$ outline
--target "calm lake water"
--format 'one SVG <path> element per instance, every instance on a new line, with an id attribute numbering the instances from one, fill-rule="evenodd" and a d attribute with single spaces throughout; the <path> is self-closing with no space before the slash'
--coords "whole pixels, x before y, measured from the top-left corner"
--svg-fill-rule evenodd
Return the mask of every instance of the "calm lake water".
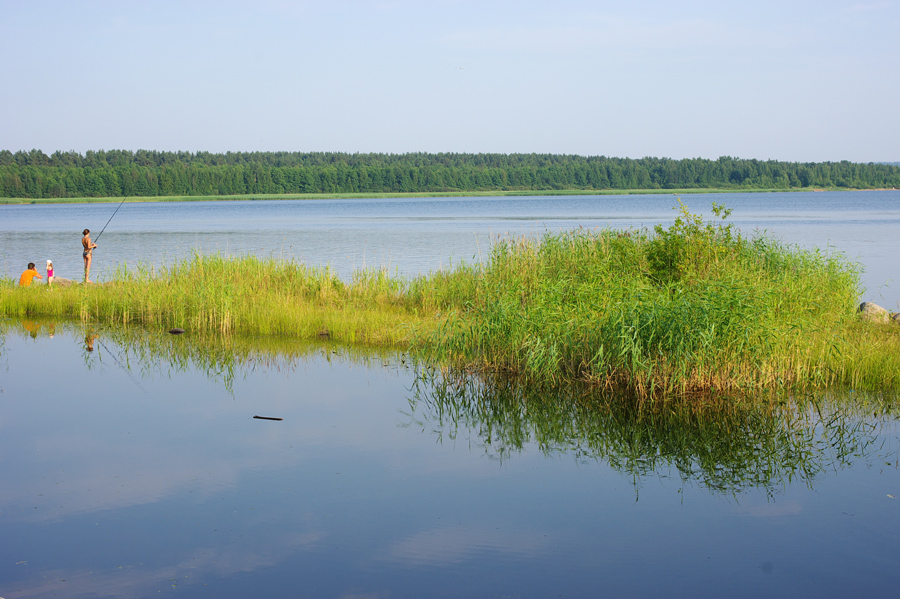
<path id="1" fill-rule="evenodd" d="M 16 276 L 32 261 L 43 271 L 47 259 L 53 260 L 57 275 L 78 280 L 83 272 L 80 239 L 83 228 L 91 229 L 95 238 L 109 221 L 94 253 L 93 273 L 108 278 L 117 267 L 166 264 L 197 251 L 208 253 L 272 255 L 330 267 L 347 278 L 354 269 L 379 267 L 410 276 L 464 261 L 471 262 L 485 258 L 493 237 L 505 235 L 540 235 L 547 231 L 603 227 L 648 227 L 674 221 L 677 198 L 669 195 L 445 198 L 148 203 L 125 203 L 112 219 L 116 204 L 40 205 L 0 206 L 0 275 Z M 863 299 L 900 311 L 900 283 L 894 282 L 896 258 L 900 253 L 900 191 L 742 193 L 681 196 L 692 212 L 710 215 L 711 202 L 721 203 L 734 210 L 729 220 L 749 236 L 761 230 L 790 244 L 841 252 L 865 267 Z"/>
<path id="2" fill-rule="evenodd" d="M 6 322 L 2 324 L 0 403 L 0 594 L 7 599 L 34 597 L 356 597 L 851 597 L 892 596 L 900 584 L 900 481 L 897 414 L 871 404 L 862 412 L 838 398 L 797 410 L 794 419 L 755 414 L 718 423 L 648 422 L 549 394 L 529 397 L 513 390 L 448 386 L 422 379 L 404 356 L 379 357 L 328 346 L 297 348 L 290 355 L 203 346 L 189 336 L 139 335 L 46 323 Z"/>
<path id="3" fill-rule="evenodd" d="M 220 345 L 187 335 L 105 329 L 27 320 L 0 320 L 0 597 L 317 597 L 391 599 L 399 597 L 891 597 L 900 585 L 900 416 L 895 398 L 854 398 L 852 391 L 777 411 L 744 412 L 718 421 L 647 420 L 571 389 L 544 393 L 489 383 L 445 381 L 400 355 L 379 355 L 331 345 Z M 385 200 L 124 205 L 101 239 L 96 261 L 98 275 L 124 264 L 161 264 L 198 250 L 269 254 L 329 265 L 345 275 L 357 267 L 382 265 L 410 275 L 485 255 L 492 234 L 532 235 L 579 226 L 648 226 L 673 219 L 672 196 L 564 198 Z M 684 196 L 695 212 L 715 200 L 735 209 L 731 220 L 747 231 L 762 227 L 792 243 L 825 247 L 829 243 L 864 262 L 868 281 L 888 278 L 900 231 L 900 192 Z M 81 267 L 78 240 L 84 226 L 98 232 L 116 207 L 111 205 L 0 206 L 0 230 L 6 274 L 18 274 L 20 262 L 54 260 L 58 275 L 76 278 Z M 890 286 L 865 297 L 891 307 L 898 299 Z"/>

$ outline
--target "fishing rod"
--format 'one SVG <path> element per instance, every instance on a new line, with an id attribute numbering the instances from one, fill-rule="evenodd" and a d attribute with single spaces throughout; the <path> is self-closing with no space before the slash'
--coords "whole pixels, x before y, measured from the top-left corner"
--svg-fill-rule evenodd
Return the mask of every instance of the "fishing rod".
<path id="1" fill-rule="evenodd" d="M 124 203 L 128 196 L 125 196 L 116 209 L 106 224 L 97 236 L 93 241 L 96 242 L 100 237 L 105 229 L 111 221 L 115 215 Z"/>

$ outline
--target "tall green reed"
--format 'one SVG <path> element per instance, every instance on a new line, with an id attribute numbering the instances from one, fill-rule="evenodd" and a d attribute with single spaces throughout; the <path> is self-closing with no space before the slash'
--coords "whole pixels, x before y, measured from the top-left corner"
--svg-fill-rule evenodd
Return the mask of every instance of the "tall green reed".
<path id="1" fill-rule="evenodd" d="M 477 274 L 475 294 L 430 335 L 425 344 L 443 359 L 488 370 L 513 372 L 535 383 L 555 383 L 565 379 L 584 379 L 645 398 L 748 389 L 824 381 L 820 359 L 825 348 L 834 343 L 834 333 L 850 324 L 858 291 L 858 268 L 837 256 L 786 246 L 767 238 L 745 239 L 726 224 L 704 221 L 679 204 L 680 215 L 669 229 L 618 231 L 574 231 L 547 235 L 542 240 L 505 239 L 494 245 L 490 259 Z M 715 214 L 724 220 L 729 211 L 714 205 Z"/>
<path id="2" fill-rule="evenodd" d="M 679 202 L 674 226 L 654 230 L 578 230 L 549 234 L 540 239 L 498 238 L 484 263 L 464 264 L 407 280 L 380 269 L 357 271 L 348 283 L 329 270 L 276 259 L 195 254 L 169 267 L 121 269 L 107 285 L 19 289 L 9 282 L 0 285 L 0 314 L 10 316 L 44 315 L 105 323 L 181 328 L 223 335 L 269 336 L 299 339 L 328 338 L 341 342 L 411 348 L 425 356 L 463 370 L 511 372 L 529 384 L 548 385 L 575 379 L 633 394 L 640 401 L 799 385 L 852 385 L 867 389 L 900 387 L 900 329 L 858 325 L 853 315 L 859 292 L 859 269 L 840 255 L 791 247 L 764 236 L 745 238 L 724 221 L 729 211 L 714 204 L 716 219 L 706 222 Z"/>
<path id="3" fill-rule="evenodd" d="M 294 262 L 248 256 L 229 258 L 219 255 L 195 254 L 168 267 L 121 269 L 112 280 L 102 285 L 79 285 L 67 288 L 12 289 L 0 295 L 0 312 L 12 316 L 39 314 L 112 324 L 139 324 L 155 327 L 173 327 L 223 334 L 309 338 L 326 337 L 353 343 L 405 345 L 409 326 L 417 317 L 409 311 L 401 284 L 379 271 L 357 272 L 351 284 L 345 283 L 329 268 L 313 268 Z"/>

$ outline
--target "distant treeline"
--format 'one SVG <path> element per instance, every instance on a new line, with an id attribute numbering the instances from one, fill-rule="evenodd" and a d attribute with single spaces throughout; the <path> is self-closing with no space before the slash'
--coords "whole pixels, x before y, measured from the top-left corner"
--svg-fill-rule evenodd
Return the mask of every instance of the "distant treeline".
<path id="1" fill-rule="evenodd" d="M 220 154 L 201 152 L 123 151 L 56 152 L 49 156 L 38 150 L 11 152 L 0 150 L 0 197 L 37 198 L 106 197 L 117 196 L 183 196 L 322 193 L 382 193 L 506 191 L 726 188 L 790 189 L 795 188 L 873 188 L 900 187 L 900 167 L 888 164 L 839 162 L 807 163 L 752 160 L 724 157 L 718 159 L 616 158 L 611 157 L 543 154 L 472 154 L 438 153 L 374 154 L 275 152 L 231 152 Z"/>

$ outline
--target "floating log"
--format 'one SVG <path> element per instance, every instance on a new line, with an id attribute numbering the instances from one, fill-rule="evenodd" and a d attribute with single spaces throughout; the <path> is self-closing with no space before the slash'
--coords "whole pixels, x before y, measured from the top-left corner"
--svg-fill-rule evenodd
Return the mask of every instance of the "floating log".
<path id="1" fill-rule="evenodd" d="M 173 328 L 168 331 L 170 334 L 177 335 L 183 334 L 186 330 L 179 328 Z"/>
<path id="2" fill-rule="evenodd" d="M 272 417 L 268 417 L 255 415 L 253 418 L 256 419 L 270 420 L 277 421 L 281 421 L 284 419 L 282 418 Z"/>

